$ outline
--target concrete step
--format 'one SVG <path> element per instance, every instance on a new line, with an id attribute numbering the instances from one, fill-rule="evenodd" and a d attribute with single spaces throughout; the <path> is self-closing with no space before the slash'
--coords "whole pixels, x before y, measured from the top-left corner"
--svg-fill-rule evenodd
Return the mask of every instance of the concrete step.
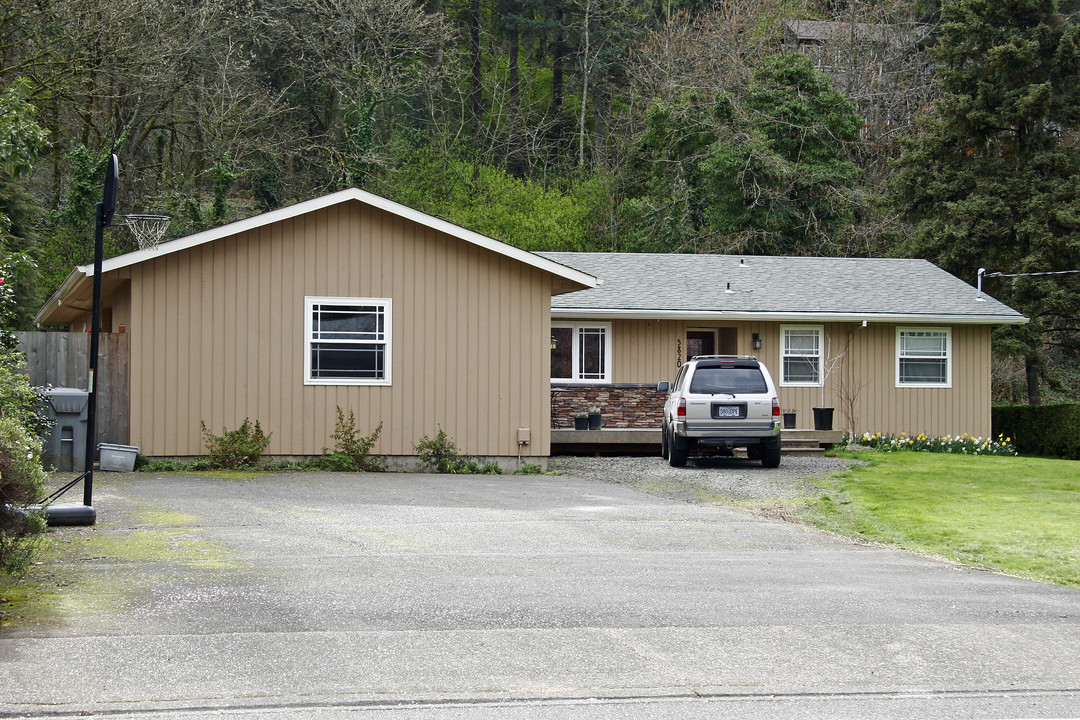
<path id="1" fill-rule="evenodd" d="M 822 457 L 826 451 L 824 448 L 809 448 L 803 447 L 790 449 L 785 447 L 782 450 L 782 455 L 789 456 L 812 457 Z"/>

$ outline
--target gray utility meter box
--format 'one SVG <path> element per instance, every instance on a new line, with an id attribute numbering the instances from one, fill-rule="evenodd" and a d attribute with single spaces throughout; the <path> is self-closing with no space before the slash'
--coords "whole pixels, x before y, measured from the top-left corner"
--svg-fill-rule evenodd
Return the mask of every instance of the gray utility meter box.
<path id="1" fill-rule="evenodd" d="M 49 402 L 48 414 L 57 421 L 50 435 L 44 440 L 42 463 L 60 472 L 81 471 L 85 468 L 87 431 L 88 391 L 75 388 L 49 388 L 43 391 Z"/>

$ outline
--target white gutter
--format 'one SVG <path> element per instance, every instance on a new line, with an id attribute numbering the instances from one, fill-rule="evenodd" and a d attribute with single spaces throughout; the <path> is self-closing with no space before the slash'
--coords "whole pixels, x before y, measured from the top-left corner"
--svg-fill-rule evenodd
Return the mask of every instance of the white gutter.
<path id="1" fill-rule="evenodd" d="M 559 307 L 552 309 L 552 319 L 585 318 L 589 319 L 686 320 L 763 321 L 798 322 L 860 322 L 864 321 L 885 323 L 912 322 L 924 323 L 1016 325 L 1029 323 L 1028 318 L 1020 315 L 975 315 L 953 314 L 885 313 L 774 312 L 732 312 L 685 310 L 663 310 L 653 311 L 637 309 L 633 310 Z"/>

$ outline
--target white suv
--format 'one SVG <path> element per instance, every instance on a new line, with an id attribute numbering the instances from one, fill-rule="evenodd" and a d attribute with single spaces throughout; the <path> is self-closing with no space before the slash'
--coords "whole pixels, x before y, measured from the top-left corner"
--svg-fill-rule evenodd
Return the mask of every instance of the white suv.
<path id="1" fill-rule="evenodd" d="M 760 459 L 765 468 L 779 467 L 781 456 L 780 407 L 774 383 L 766 367 L 753 356 L 696 356 L 681 367 L 673 385 L 666 382 L 659 383 L 657 391 L 670 392 L 664 407 L 662 453 L 672 466 L 683 467 L 691 450 L 713 450 L 712 454 L 730 454 L 733 448 L 744 447 L 750 459 Z"/>

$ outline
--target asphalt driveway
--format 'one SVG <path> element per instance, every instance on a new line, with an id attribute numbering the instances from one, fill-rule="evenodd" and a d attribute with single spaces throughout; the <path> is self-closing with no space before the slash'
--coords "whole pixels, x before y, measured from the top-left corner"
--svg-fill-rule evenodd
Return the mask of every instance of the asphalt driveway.
<path id="1" fill-rule="evenodd" d="M 108 713 L 117 717 L 197 717 L 222 713 L 251 717 L 551 717 L 1080 717 L 1080 592 L 959 567 L 896 551 L 855 545 L 816 532 L 718 507 L 651 497 L 621 485 L 573 477 L 300 474 L 227 479 L 179 475 L 97 475 L 98 527 L 54 532 L 71 559 L 57 570 L 52 614 L 0 632 L 0 716 Z"/>

